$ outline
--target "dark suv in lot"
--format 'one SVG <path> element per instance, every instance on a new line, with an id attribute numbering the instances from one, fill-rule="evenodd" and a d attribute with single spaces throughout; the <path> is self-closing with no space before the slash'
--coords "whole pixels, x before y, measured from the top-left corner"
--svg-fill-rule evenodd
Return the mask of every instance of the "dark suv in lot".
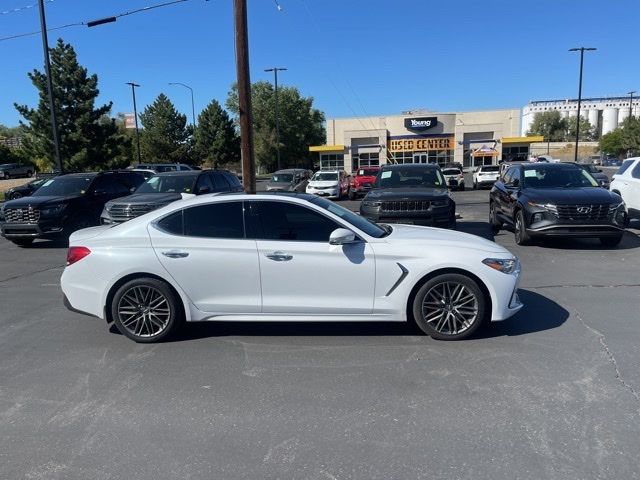
<path id="1" fill-rule="evenodd" d="M 622 239 L 627 219 L 625 205 L 620 196 L 601 187 L 588 171 L 575 164 L 551 163 L 536 163 L 510 166 L 495 184 L 490 193 L 490 224 L 496 232 L 505 224 L 513 226 L 516 243 L 520 245 L 530 243 L 532 239 L 542 237 L 597 237 L 604 246 L 616 246 Z"/>
<path id="2" fill-rule="evenodd" d="M 100 224 L 100 215 L 106 202 L 130 193 L 143 183 L 144 178 L 135 172 L 123 171 L 111 171 L 96 173 L 78 173 L 61 175 L 48 180 L 34 192 L 31 196 L 5 202 L 0 209 L 0 227 L 2 236 L 21 246 L 27 246 L 37 238 L 45 238 L 66 237 L 76 230 Z"/>
<path id="3" fill-rule="evenodd" d="M 377 175 L 373 188 L 369 191 L 361 202 L 360 211 L 361 215 L 376 222 L 389 223 L 399 223 L 450 228 L 454 228 L 456 223 L 455 214 L 455 202 L 450 198 L 445 180 L 437 164 L 402 164 L 400 165 L 384 165 Z"/>
<path id="4" fill-rule="evenodd" d="M 101 215 L 102 224 L 121 223 L 144 214 L 173 202 L 190 196 L 208 193 L 231 192 L 243 192 L 244 190 L 237 176 L 225 170 L 192 170 L 188 171 L 174 171 L 158 174 L 146 180 L 133 194 L 107 202 Z"/>

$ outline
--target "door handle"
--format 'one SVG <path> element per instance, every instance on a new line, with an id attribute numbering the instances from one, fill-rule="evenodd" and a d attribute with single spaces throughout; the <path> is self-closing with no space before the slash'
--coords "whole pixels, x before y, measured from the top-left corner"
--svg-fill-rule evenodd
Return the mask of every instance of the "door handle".
<path id="1" fill-rule="evenodd" d="M 293 255 L 280 251 L 274 251 L 276 252 L 267 253 L 264 255 L 268 258 L 275 261 L 289 261 L 293 259 Z"/>
<path id="2" fill-rule="evenodd" d="M 189 253 L 187 252 L 176 250 L 169 250 L 171 251 L 166 251 L 162 252 L 163 255 L 170 258 L 184 258 L 189 256 Z"/>

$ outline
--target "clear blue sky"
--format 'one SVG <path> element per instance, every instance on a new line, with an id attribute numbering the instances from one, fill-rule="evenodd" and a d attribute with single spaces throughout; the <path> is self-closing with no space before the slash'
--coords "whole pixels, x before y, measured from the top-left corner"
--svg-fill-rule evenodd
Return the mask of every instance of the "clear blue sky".
<path id="1" fill-rule="evenodd" d="M 274 65 L 289 68 L 278 77 L 282 84 L 297 86 L 304 95 L 314 96 L 316 105 L 329 117 L 389 114 L 417 108 L 444 111 L 523 107 L 529 100 L 576 97 L 579 56 L 566 50 L 576 46 L 596 46 L 599 51 L 586 54 L 583 96 L 617 95 L 640 88 L 640 65 L 638 61 L 638 20 L 640 16 L 640 0 L 278 0 L 283 10 L 278 12 L 274 0 L 248 0 L 251 74 L 252 81 L 273 79 L 263 69 Z M 170 82 L 183 82 L 194 87 L 197 112 L 213 98 L 224 103 L 230 85 L 235 79 L 232 0 L 190 0 L 184 3 L 122 18 L 116 22 L 91 29 L 81 26 L 49 33 L 51 45 L 59 36 L 74 46 L 82 64 L 99 77 L 100 101 L 113 101 L 113 114 L 132 111 L 129 81 L 139 82 L 138 103 L 140 110 L 163 91 L 190 118 L 190 96 L 186 89 L 166 85 Z M 40 36 L 0 42 L 0 123 L 13 127 L 20 120 L 12 102 L 35 105 L 38 96 L 25 73 L 35 68 L 42 69 L 43 57 Z M 103 17 L 165 1 L 159 0 L 56 0 L 46 5 L 49 27 Z M 34 8 L 0 16 L 0 37 L 39 29 L 38 11 Z M 0 0 L 0 11 L 34 4 L 38 0 Z"/>

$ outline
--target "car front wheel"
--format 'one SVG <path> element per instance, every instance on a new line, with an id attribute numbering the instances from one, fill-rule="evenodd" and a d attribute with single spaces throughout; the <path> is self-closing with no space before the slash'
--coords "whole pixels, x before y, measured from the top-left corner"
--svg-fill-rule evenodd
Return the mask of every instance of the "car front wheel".
<path id="1" fill-rule="evenodd" d="M 530 235 L 526 232 L 526 226 L 522 210 L 519 210 L 516 214 L 514 232 L 514 236 L 515 242 L 519 245 L 528 245 L 531 241 Z"/>
<path id="2" fill-rule="evenodd" d="M 180 308 L 180 303 L 168 285 L 162 281 L 152 278 L 139 278 L 130 281 L 121 286 L 116 292 L 111 303 L 111 314 L 116 326 L 120 332 L 129 338 L 139 343 L 153 343 L 165 339 L 174 332 L 182 322 L 182 314 Z"/>
<path id="3" fill-rule="evenodd" d="M 491 202 L 490 205 L 489 220 L 490 226 L 493 232 L 495 233 L 499 232 L 503 225 L 503 223 L 502 222 L 498 220 L 495 204 L 494 202 Z"/>
<path id="4" fill-rule="evenodd" d="M 413 316 L 416 323 L 422 331 L 435 339 L 442 340 L 460 340 L 471 336 L 481 325 L 485 320 L 486 315 L 484 294 L 474 280 L 462 274 L 443 274 L 428 280 L 418 291 L 413 301 Z"/>

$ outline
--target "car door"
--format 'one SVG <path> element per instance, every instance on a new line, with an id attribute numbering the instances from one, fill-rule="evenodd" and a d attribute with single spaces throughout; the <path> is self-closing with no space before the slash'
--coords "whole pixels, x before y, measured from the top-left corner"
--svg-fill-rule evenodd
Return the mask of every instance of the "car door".
<path id="1" fill-rule="evenodd" d="M 347 245 L 329 245 L 329 236 L 333 230 L 345 227 L 326 215 L 310 207 L 284 199 L 247 201 L 246 217 L 247 235 L 256 239 L 260 265 L 263 313 L 302 314 L 366 314 L 372 312 L 375 284 L 375 258 L 370 245 L 363 241 Z"/>
<path id="2" fill-rule="evenodd" d="M 500 179 L 494 184 L 494 190 L 492 191 L 494 203 L 495 205 L 496 213 L 503 215 L 506 213 L 505 208 L 505 198 L 507 194 L 506 187 L 505 185 L 511 181 L 513 170 L 508 169 L 504 173 Z"/>
<path id="3" fill-rule="evenodd" d="M 244 314 L 261 312 L 260 274 L 256 241 L 245 237 L 243 219 L 243 201 L 226 201 L 198 205 L 176 212 L 149 226 L 148 230 L 154 250 L 160 262 L 173 279 L 179 284 L 194 305 L 201 311 L 222 314 Z"/>
<path id="4" fill-rule="evenodd" d="M 626 179 L 627 183 L 627 190 L 628 192 L 627 197 L 628 199 L 627 204 L 627 208 L 630 208 L 636 211 L 635 214 L 640 213 L 640 160 L 637 160 L 634 167 L 632 168 L 630 176 Z"/>

